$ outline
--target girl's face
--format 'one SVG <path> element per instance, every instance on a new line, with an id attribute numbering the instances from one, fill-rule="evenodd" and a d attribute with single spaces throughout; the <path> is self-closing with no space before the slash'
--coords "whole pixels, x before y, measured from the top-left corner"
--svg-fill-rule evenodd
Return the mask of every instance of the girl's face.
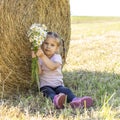
<path id="1" fill-rule="evenodd" d="M 50 58 L 58 51 L 59 47 L 55 38 L 49 37 L 51 38 L 46 39 L 43 44 L 43 50 L 46 56 Z"/>

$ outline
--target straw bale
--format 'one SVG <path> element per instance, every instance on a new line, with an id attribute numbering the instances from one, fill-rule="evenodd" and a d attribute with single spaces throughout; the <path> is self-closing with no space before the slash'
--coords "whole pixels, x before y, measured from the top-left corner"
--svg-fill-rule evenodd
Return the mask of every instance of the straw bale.
<path id="1" fill-rule="evenodd" d="M 53 31 L 59 33 L 60 36 L 65 40 L 65 44 L 66 52 L 63 52 L 63 49 L 61 50 L 62 54 L 67 52 L 69 47 L 70 33 L 70 11 L 69 0 L 0 0 L 0 96 L 2 97 L 7 96 L 11 94 L 19 94 L 20 92 L 24 92 L 30 88 L 31 76 L 31 63 L 30 44 L 28 38 L 26 34 L 31 24 L 35 23 L 39 23 L 44 24 L 47 26 L 49 31 Z"/>

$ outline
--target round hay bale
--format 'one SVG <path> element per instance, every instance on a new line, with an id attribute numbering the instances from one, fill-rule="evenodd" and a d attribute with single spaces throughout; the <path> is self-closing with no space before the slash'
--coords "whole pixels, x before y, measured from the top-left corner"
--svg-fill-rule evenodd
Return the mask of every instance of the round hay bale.
<path id="1" fill-rule="evenodd" d="M 28 90 L 30 88 L 31 76 L 31 63 L 30 42 L 28 41 L 27 32 L 32 23 L 36 23 L 45 24 L 47 27 L 49 31 L 53 31 L 56 32 L 64 39 L 65 43 L 66 52 L 64 52 L 62 48 L 61 51 L 62 55 L 67 52 L 69 47 L 70 33 L 70 8 L 69 1 L 67 0 L 47 0 L 49 1 L 41 0 L 1 0 L 0 3 L 0 93 L 1 97 L 3 97 L 12 94 L 18 94 L 22 91 Z"/>

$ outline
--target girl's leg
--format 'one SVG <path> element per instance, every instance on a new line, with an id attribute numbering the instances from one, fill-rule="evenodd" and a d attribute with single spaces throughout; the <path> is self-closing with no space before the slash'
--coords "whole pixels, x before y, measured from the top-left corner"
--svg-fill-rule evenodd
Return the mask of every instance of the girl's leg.
<path id="1" fill-rule="evenodd" d="M 57 95 L 54 88 L 47 86 L 43 87 L 39 90 L 42 92 L 43 92 L 44 96 L 49 97 L 47 98 L 51 98 L 52 102 L 54 103 L 55 107 L 59 109 L 64 108 L 64 105 L 63 105 L 65 102 L 65 94 L 61 93 Z"/>
<path id="2" fill-rule="evenodd" d="M 80 98 L 75 96 L 72 91 L 68 88 L 66 87 L 60 86 L 58 87 L 57 87 L 55 91 L 58 93 L 63 93 L 67 95 L 67 102 L 70 103 L 70 104 L 72 108 L 82 108 L 86 107 L 87 108 L 92 106 L 93 102 L 92 98 L 88 96 L 82 97 Z"/>
<path id="3" fill-rule="evenodd" d="M 62 93 L 66 94 L 67 96 L 67 102 L 69 103 L 70 102 L 76 97 L 70 89 L 66 87 L 62 86 L 58 86 L 55 90 L 57 94 Z"/>
<path id="4" fill-rule="evenodd" d="M 42 92 L 45 97 L 51 98 L 52 102 L 54 98 L 54 97 L 56 94 L 53 88 L 49 87 L 50 86 L 46 86 L 41 88 L 40 89 L 41 93 Z"/>
<path id="5" fill-rule="evenodd" d="M 75 98 L 71 101 L 73 102 L 70 102 L 71 107 L 74 108 L 88 108 L 92 106 L 93 102 L 92 98 L 88 96 L 84 96 L 84 97 L 79 98 Z"/>

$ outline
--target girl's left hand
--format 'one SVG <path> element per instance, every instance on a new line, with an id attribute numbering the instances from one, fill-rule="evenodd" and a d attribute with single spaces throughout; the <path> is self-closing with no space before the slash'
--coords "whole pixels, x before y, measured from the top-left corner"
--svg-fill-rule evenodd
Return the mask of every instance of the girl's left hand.
<path id="1" fill-rule="evenodd" d="M 42 49 L 40 48 L 39 48 L 36 54 L 38 57 L 43 57 L 44 55 L 44 53 Z"/>

